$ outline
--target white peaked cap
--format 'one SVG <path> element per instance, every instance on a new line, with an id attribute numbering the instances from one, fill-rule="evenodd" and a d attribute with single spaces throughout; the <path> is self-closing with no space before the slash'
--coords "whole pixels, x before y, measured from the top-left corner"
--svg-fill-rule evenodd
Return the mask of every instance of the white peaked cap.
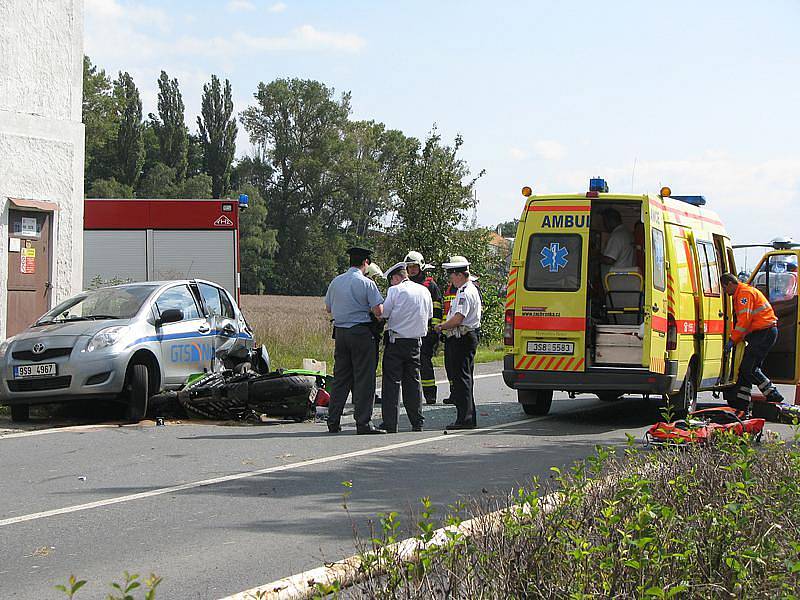
<path id="1" fill-rule="evenodd" d="M 385 276 L 387 280 L 391 278 L 395 271 L 399 269 L 406 269 L 408 264 L 404 261 L 397 263 L 385 271 L 384 277 Z"/>
<path id="2" fill-rule="evenodd" d="M 442 264 L 442 266 L 445 270 L 458 269 L 468 268 L 470 265 L 470 263 L 465 257 L 456 255 L 449 258 L 448 262 Z"/>

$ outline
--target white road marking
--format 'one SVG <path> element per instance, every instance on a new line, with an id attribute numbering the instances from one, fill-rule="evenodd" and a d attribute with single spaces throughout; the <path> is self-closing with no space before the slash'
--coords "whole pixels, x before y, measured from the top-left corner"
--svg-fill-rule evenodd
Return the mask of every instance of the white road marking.
<path id="1" fill-rule="evenodd" d="M 281 472 L 374 454 L 461 437 L 537 421 L 549 417 L 528 418 L 478 429 L 446 434 L 373 448 L 356 451 L 294 463 L 234 474 L 167 487 L 76 505 L 13 517 L 0 520 L 0 527 L 62 515 L 174 493 L 192 489 L 255 477 L 267 474 Z"/>
<path id="2" fill-rule="evenodd" d="M 66 432 L 85 431 L 95 429 L 118 428 L 124 425 L 120 424 L 88 424 L 86 425 L 81 425 L 61 427 L 28 431 L 13 431 L 10 433 L 0 433 L 0 440 L 14 438 L 35 436 L 55 433 Z"/>
<path id="3" fill-rule="evenodd" d="M 474 375 L 474 380 L 500 376 L 502 375 L 502 371 L 497 373 L 494 373 Z M 449 380 L 437 380 L 435 383 L 438 385 L 450 384 Z"/>

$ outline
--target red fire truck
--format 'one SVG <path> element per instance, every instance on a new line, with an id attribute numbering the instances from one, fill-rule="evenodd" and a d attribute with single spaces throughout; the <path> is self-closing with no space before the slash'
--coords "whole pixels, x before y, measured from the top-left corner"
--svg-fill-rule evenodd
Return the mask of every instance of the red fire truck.
<path id="1" fill-rule="evenodd" d="M 239 212 L 247 206 L 247 196 L 241 196 L 239 201 L 227 199 L 86 199 L 84 218 L 84 289 L 115 283 L 140 281 L 200 278 L 214 282 L 224 287 L 238 299 L 240 283 L 239 242 L 238 238 Z"/>

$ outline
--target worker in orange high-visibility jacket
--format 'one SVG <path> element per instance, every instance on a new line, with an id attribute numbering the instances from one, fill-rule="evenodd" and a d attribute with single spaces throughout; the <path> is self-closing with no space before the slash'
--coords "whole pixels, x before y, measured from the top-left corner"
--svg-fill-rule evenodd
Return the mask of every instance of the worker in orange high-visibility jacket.
<path id="1" fill-rule="evenodd" d="M 733 297 L 735 321 L 731 337 L 726 345 L 726 353 L 743 340 L 747 343 L 740 366 L 735 395 L 727 398 L 729 404 L 736 409 L 748 411 L 750 407 L 752 385 L 756 384 L 769 402 L 782 402 L 783 398 L 774 385 L 764 373 L 761 368 L 763 362 L 770 350 L 775 344 L 778 336 L 777 319 L 771 305 L 761 291 L 738 280 L 736 276 L 730 273 L 725 273 L 719 278 L 725 293 Z"/>

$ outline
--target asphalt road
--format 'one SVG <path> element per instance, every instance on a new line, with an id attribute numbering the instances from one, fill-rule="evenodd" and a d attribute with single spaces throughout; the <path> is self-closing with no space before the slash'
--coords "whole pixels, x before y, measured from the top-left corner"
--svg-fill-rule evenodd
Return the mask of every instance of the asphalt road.
<path id="1" fill-rule="evenodd" d="M 324 424 L 285 424 L 262 426 L 236 426 L 185 422 L 163 426 L 115 426 L 0 433 L 0 599 L 41 599 L 63 597 L 52 588 L 73 574 L 90 582 L 76 598 L 104 598 L 108 583 L 119 579 L 124 571 L 163 576 L 158 598 L 218 598 L 354 554 L 353 531 L 368 534 L 370 520 L 380 513 L 397 511 L 404 522 L 423 496 L 430 496 L 440 515 L 448 505 L 468 496 L 501 495 L 537 475 L 547 477 L 550 466 L 564 466 L 591 453 L 596 444 L 624 444 L 628 433 L 640 438 L 645 428 L 659 418 L 658 402 L 631 397 L 608 405 L 589 395 L 572 399 L 559 395 L 548 418 L 526 418 L 499 375 L 499 363 L 477 367 L 476 393 L 482 429 L 443 435 L 442 428 L 454 418 L 455 408 L 442 406 L 426 407 L 426 431 L 413 434 L 403 416 L 399 435 L 356 436 L 351 419 L 340 435 L 328 435 Z M 771 430 L 788 433 L 786 426 L 770 425 Z"/>

